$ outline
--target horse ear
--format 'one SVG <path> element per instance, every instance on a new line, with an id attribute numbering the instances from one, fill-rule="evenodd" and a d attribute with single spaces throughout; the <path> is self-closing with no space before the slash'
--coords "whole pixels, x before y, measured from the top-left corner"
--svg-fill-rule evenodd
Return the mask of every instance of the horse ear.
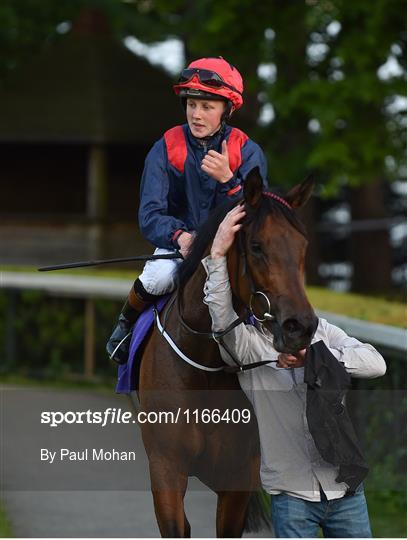
<path id="1" fill-rule="evenodd" d="M 259 168 L 260 167 L 254 167 L 248 174 L 245 180 L 243 194 L 244 192 L 244 199 L 247 204 L 252 207 L 256 207 L 259 202 L 262 192 L 263 187 L 263 183 Z"/>
<path id="2" fill-rule="evenodd" d="M 305 205 L 311 196 L 315 186 L 315 180 L 313 175 L 311 174 L 301 183 L 291 189 L 283 198 L 289 203 L 292 208 L 296 209 L 301 207 Z"/>

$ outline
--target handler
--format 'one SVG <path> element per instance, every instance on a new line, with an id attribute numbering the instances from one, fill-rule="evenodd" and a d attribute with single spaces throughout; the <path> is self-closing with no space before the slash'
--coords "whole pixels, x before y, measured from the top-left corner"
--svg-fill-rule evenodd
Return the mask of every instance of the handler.
<path id="1" fill-rule="evenodd" d="M 325 537 L 371 537 L 371 532 L 366 502 L 362 485 L 357 489 L 354 495 L 346 494 L 348 486 L 343 482 L 338 482 L 338 468 L 323 459 L 310 433 L 310 425 L 307 421 L 306 406 L 307 386 L 304 382 L 304 366 L 310 358 L 306 350 L 298 351 L 297 355 L 279 354 L 273 347 L 272 335 L 264 328 L 260 331 L 255 327 L 241 324 L 223 337 L 228 353 L 221 345 L 220 352 L 224 361 L 231 365 L 235 365 L 228 352 L 245 365 L 269 358 L 278 362 L 239 373 L 239 382 L 253 405 L 258 421 L 261 448 L 261 478 L 263 487 L 272 497 L 272 520 L 277 537 L 318 537 L 318 527 L 322 528 Z M 246 213 L 242 206 L 237 206 L 227 214 L 214 239 L 210 255 L 202 261 L 208 276 L 204 287 L 205 298 L 212 320 L 212 331 L 222 331 L 238 318 L 233 309 L 231 291 L 226 262 L 226 254 L 233 242 L 235 234 L 241 227 L 240 222 Z M 370 345 L 362 343 L 321 318 L 310 349 L 318 342 L 325 344 L 331 362 L 341 364 L 352 377 L 374 378 L 384 375 L 386 367 L 383 357 Z"/>
<path id="2" fill-rule="evenodd" d="M 157 248 L 155 254 L 175 253 L 178 249 L 185 258 L 190 248 L 196 228 L 207 219 L 210 211 L 225 199 L 239 197 L 245 177 L 250 170 L 258 166 L 266 187 L 267 169 L 265 156 L 259 146 L 241 131 L 226 124 L 233 112 L 243 105 L 243 80 L 238 70 L 220 57 L 195 60 L 183 71 L 173 91 L 180 97 L 186 115 L 187 123 L 168 130 L 160 140 L 155 143 L 147 156 L 141 183 L 141 198 L 139 214 L 139 225 L 144 237 Z M 158 296 L 172 291 L 175 287 L 174 275 L 179 259 L 162 259 L 147 262 L 140 277 L 135 281 L 120 315 L 118 323 L 106 346 L 110 358 L 121 364 L 127 362 L 131 328 L 141 312 Z"/>

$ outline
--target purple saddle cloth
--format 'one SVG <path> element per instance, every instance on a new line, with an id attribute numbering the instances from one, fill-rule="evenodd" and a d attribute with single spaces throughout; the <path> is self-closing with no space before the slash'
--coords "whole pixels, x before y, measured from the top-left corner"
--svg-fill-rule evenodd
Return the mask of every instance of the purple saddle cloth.
<path id="1" fill-rule="evenodd" d="M 139 377 L 141 362 L 140 347 L 154 322 L 154 315 L 153 306 L 149 306 L 139 317 L 133 327 L 127 364 L 119 365 L 118 370 L 118 381 L 116 387 L 116 393 L 128 393 L 138 389 Z M 156 307 L 160 313 L 171 295 L 168 294 L 160 298 L 156 303 Z"/>

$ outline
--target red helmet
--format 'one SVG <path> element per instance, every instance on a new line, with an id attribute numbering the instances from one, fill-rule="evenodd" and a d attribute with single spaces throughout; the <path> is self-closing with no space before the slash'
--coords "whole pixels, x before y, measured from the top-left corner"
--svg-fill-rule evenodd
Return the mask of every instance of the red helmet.
<path id="1" fill-rule="evenodd" d="M 239 109 L 243 103 L 243 80 L 238 70 L 221 57 L 215 58 L 203 58 L 195 61 L 182 71 L 178 83 L 173 87 L 176 94 L 182 97 L 191 97 L 203 99 L 223 99 L 231 102 L 235 110 Z"/>

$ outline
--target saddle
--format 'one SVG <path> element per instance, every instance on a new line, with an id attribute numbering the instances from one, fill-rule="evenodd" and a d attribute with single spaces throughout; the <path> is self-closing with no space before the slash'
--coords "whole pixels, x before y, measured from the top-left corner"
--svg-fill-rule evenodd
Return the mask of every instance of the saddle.
<path id="1" fill-rule="evenodd" d="M 172 295 L 168 294 L 159 298 L 155 305 L 148 306 L 138 318 L 132 329 L 132 334 L 129 351 L 129 355 L 127 363 L 118 366 L 118 380 L 116 386 L 116 393 L 123 393 L 128 394 L 138 389 L 142 354 L 142 346 L 148 334 L 154 323 L 154 307 L 160 313 Z"/>

